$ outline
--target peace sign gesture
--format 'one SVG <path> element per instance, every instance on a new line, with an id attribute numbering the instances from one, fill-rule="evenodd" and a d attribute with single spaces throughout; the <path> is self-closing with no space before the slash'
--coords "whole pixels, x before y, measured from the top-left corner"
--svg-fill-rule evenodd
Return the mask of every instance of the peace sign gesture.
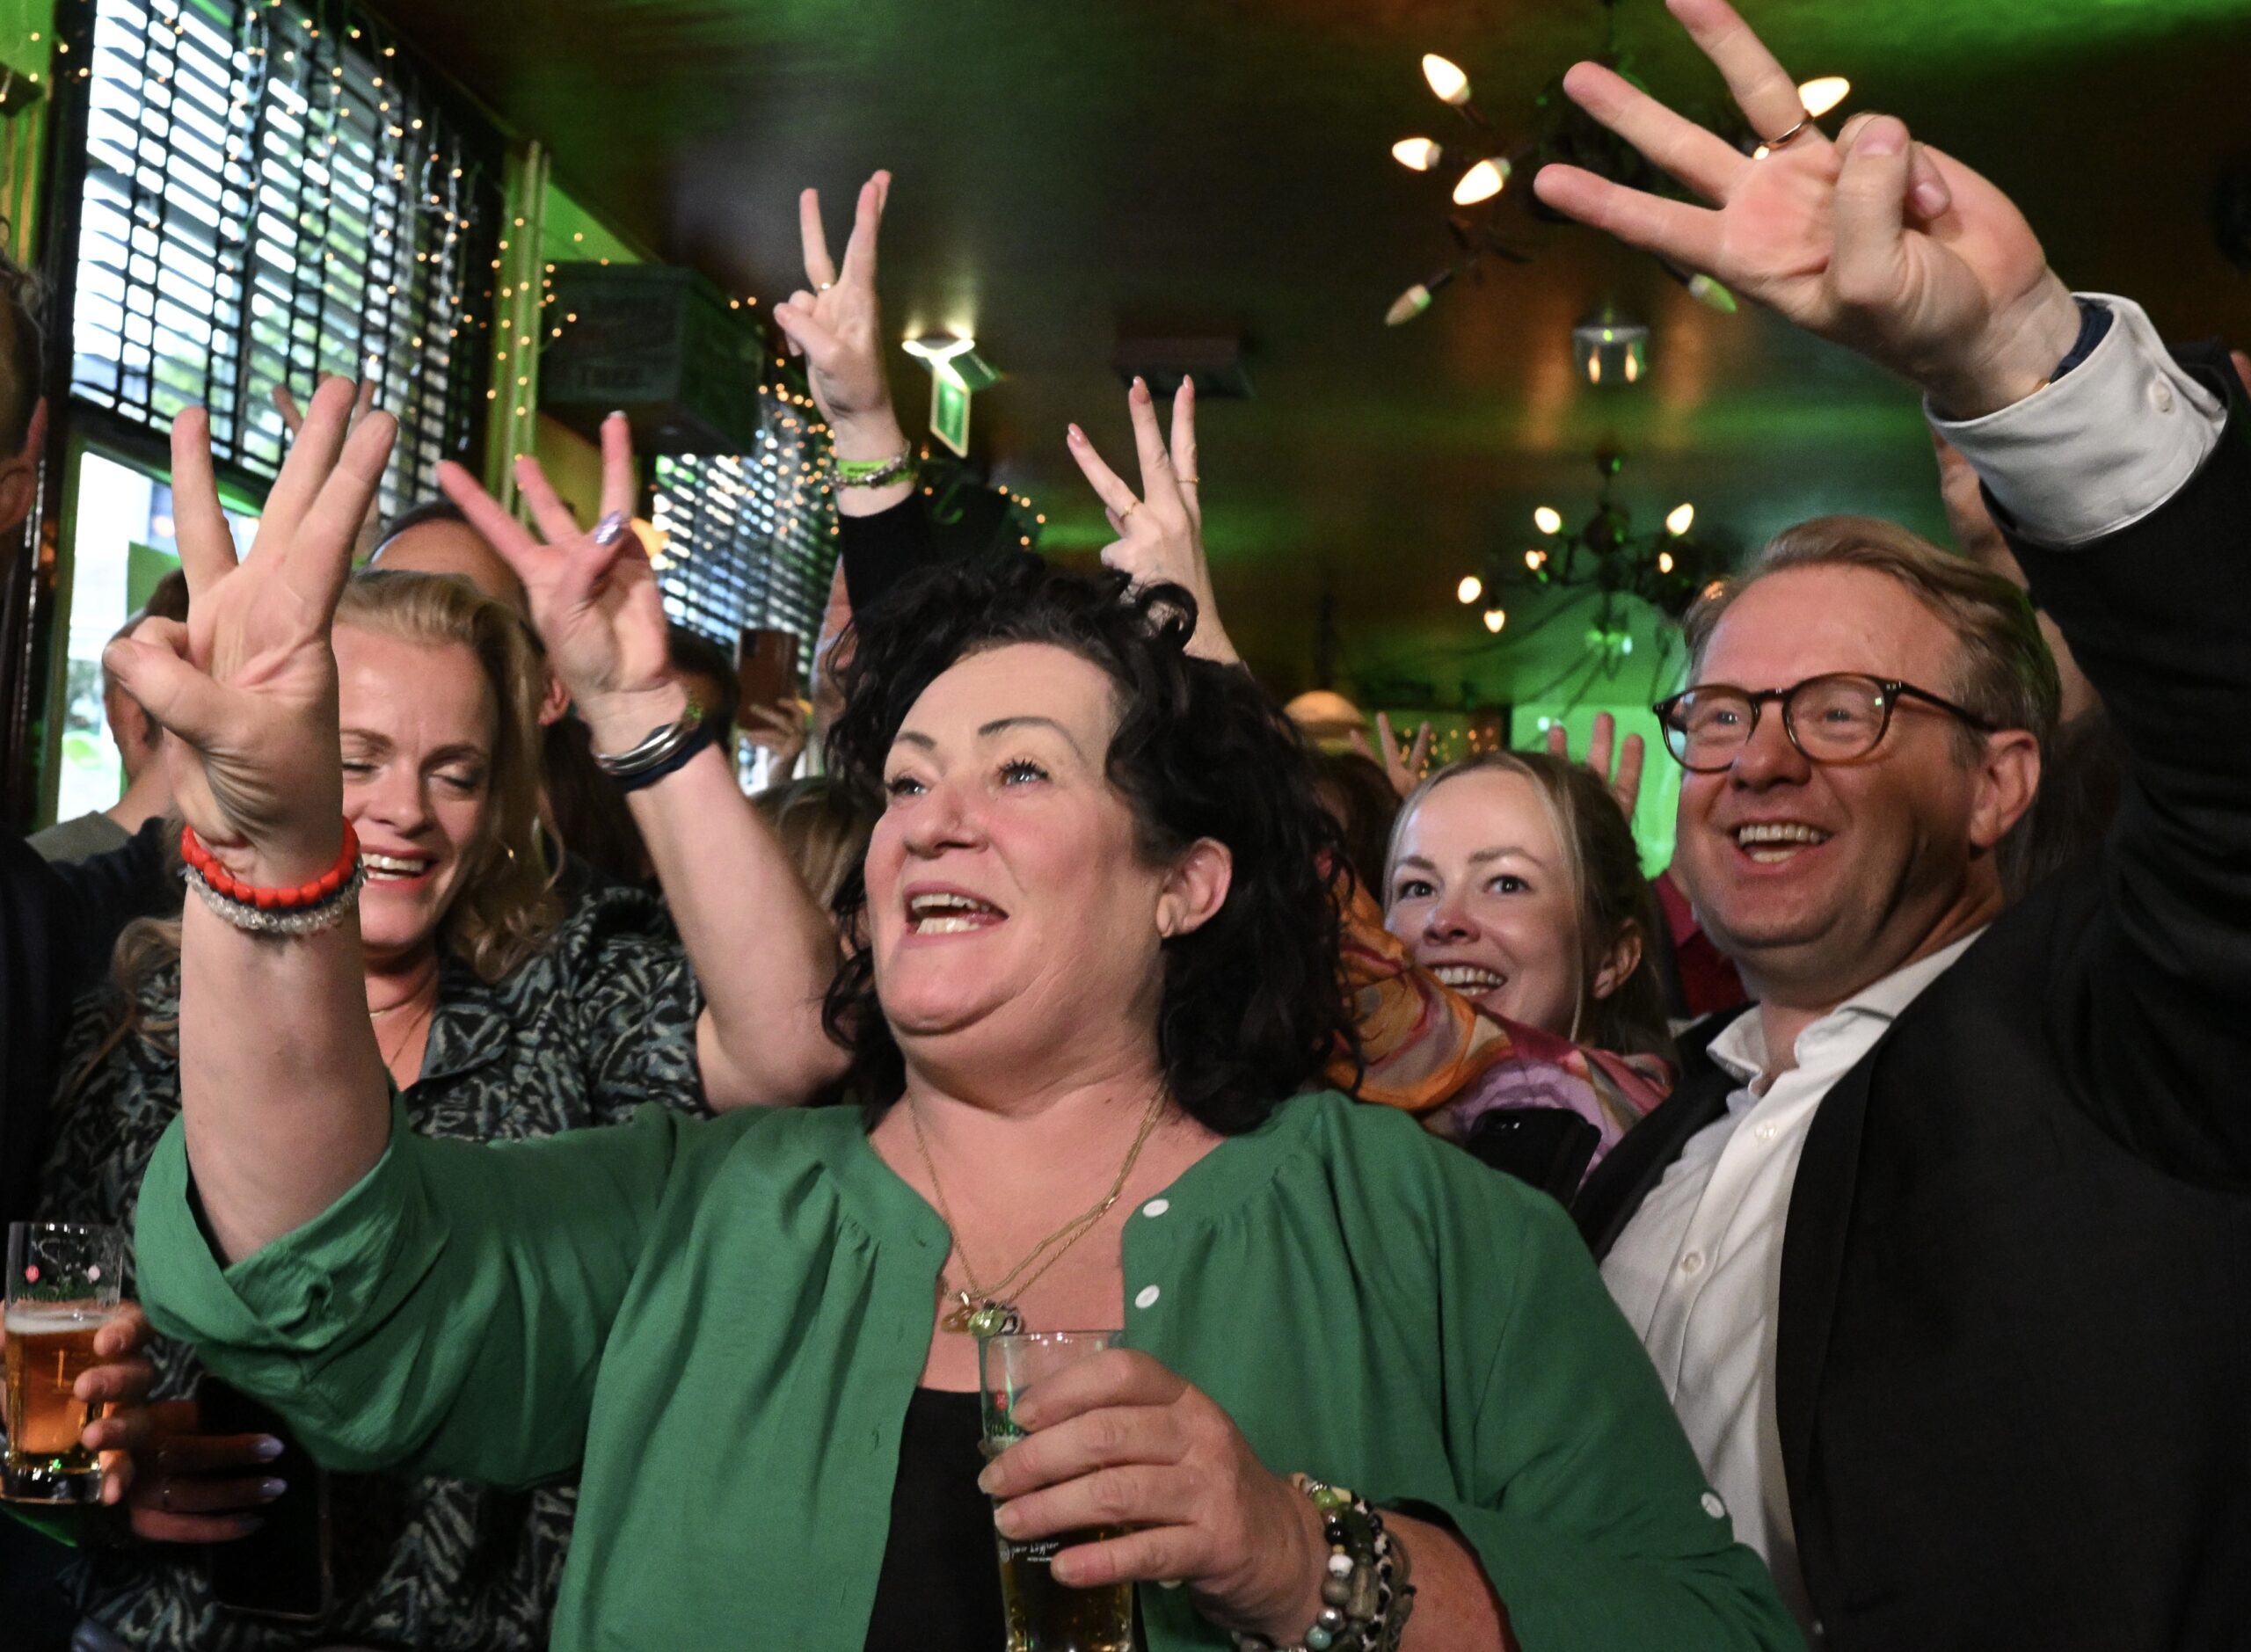
<path id="1" fill-rule="evenodd" d="M 342 810 L 337 677 L 329 631 L 356 541 L 390 452 L 397 423 L 387 413 L 370 413 L 351 428 L 353 392 L 349 382 L 333 378 L 320 386 L 270 492 L 248 555 L 239 558 L 219 500 L 210 453 L 208 414 L 198 407 L 181 411 L 171 426 L 175 524 L 192 604 L 188 622 L 149 621 L 111 645 L 104 659 L 119 682 L 175 739 L 164 753 L 180 811 L 205 843 L 255 884 L 299 884 L 336 860 Z"/>
<path id="2" fill-rule="evenodd" d="M 600 520 L 592 529 L 582 529 L 533 457 L 518 458 L 515 477 L 545 542 L 542 544 L 457 463 L 441 462 L 436 474 L 440 486 L 478 533 L 507 561 L 524 585 L 532 621 L 575 705 L 607 749 L 622 749 L 676 715 L 681 702 L 670 666 L 667 622 L 653 569 L 630 523 L 636 492 L 629 421 L 615 412 L 601 426 L 602 477 Z"/>
<path id="3" fill-rule="evenodd" d="M 811 391 L 825 419 L 840 430 L 872 417 L 891 415 L 891 397 L 882 367 L 880 316 L 875 285 L 878 236 L 891 181 L 888 171 L 878 171 L 861 187 L 853 226 L 841 267 L 832 260 L 821 220 L 819 192 L 808 187 L 799 198 L 805 270 L 811 288 L 796 291 L 774 311 L 774 317 L 796 352 L 806 359 Z"/>
<path id="4" fill-rule="evenodd" d="M 1239 663 L 1239 658 L 1220 620 L 1203 546 L 1192 382 L 1184 378 L 1174 398 L 1170 444 L 1160 430 L 1147 384 L 1137 376 L 1128 393 L 1128 404 L 1141 468 L 1142 491 L 1140 497 L 1104 462 L 1081 427 L 1073 423 L 1067 433 L 1070 452 L 1104 506 L 1108 520 L 1119 537 L 1100 553 L 1104 565 L 1128 572 L 1138 586 L 1169 581 L 1189 590 L 1198 603 L 1198 622 L 1187 651 L 1225 663 Z"/>
<path id="5" fill-rule="evenodd" d="M 1725 0 L 1668 0 L 1669 8 L 1716 67 L 1752 128 L 1768 140 L 1769 153 L 1757 160 L 1659 104 L 1606 67 L 1581 62 L 1564 76 L 1567 95 L 1656 164 L 1714 204 L 1709 210 L 1624 187 L 1573 166 L 1550 165 L 1533 182 L 1541 199 L 1557 210 L 1728 284 L 1813 332 L 1849 347 L 1920 384 L 1950 416 L 1976 417 L 2029 395 L 2070 348 L 2079 326 L 2077 309 L 2016 207 L 1985 178 L 1937 150 L 1912 143 L 1904 125 L 1889 115 L 1856 116 L 1834 144 L 1806 119 L 1792 79 Z"/>

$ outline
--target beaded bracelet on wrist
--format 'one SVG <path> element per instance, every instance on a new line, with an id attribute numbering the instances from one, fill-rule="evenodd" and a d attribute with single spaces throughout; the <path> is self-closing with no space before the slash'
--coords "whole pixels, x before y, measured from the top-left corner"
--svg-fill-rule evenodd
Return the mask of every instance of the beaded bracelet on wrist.
<path id="1" fill-rule="evenodd" d="M 367 873 L 354 828 L 346 820 L 339 858 L 321 877 L 298 885 L 264 887 L 247 885 L 226 870 L 189 827 L 182 827 L 183 877 L 214 913 L 238 929 L 269 935 L 300 935 L 331 928 L 356 906 Z"/>
<path id="2" fill-rule="evenodd" d="M 1232 1637 L 1238 1652 L 1396 1652 L 1411 1609 L 1413 1593 L 1406 1550 L 1390 1536 L 1378 1510 L 1351 1492 L 1296 1474 L 1291 1481 L 1308 1496 L 1321 1515 L 1329 1552 L 1322 1586 L 1322 1610 L 1299 1641 L 1281 1646 L 1256 1634 L 1235 1633 Z"/>
<path id="3" fill-rule="evenodd" d="M 837 460 L 834 462 L 838 485 L 849 488 L 865 488 L 883 485 L 907 475 L 914 466 L 914 452 L 911 445 L 890 458 L 871 461 Z"/>

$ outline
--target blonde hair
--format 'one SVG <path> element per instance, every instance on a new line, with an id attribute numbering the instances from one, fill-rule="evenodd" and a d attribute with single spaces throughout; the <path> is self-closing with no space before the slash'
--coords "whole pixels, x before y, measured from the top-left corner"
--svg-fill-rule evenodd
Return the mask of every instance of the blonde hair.
<path id="1" fill-rule="evenodd" d="M 535 834 L 541 786 L 542 734 L 539 713 L 546 686 L 545 666 L 529 630 L 514 612 L 455 577 L 375 569 L 358 574 L 346 586 L 335 622 L 423 645 L 464 645 L 475 656 L 494 695 L 498 727 L 481 828 L 441 923 L 441 939 L 488 983 L 500 980 L 545 946 L 560 919 L 561 908 L 539 856 Z"/>
<path id="2" fill-rule="evenodd" d="M 544 669 L 528 630 L 514 613 L 455 578 L 394 571 L 359 572 L 345 586 L 335 622 L 431 646 L 463 645 L 474 655 L 495 698 L 498 727 L 481 825 L 440 924 L 440 942 L 489 983 L 503 979 L 549 943 L 562 910 L 539 859 L 534 835 L 540 793 L 540 706 L 545 686 Z M 178 959 L 178 921 L 141 920 L 126 927 L 113 957 L 113 978 L 127 996 L 126 1018 L 79 1071 L 81 1081 L 130 1032 L 163 1045 L 177 1027 L 176 1018 L 143 1015 L 139 1008 L 139 989 L 150 975 Z"/>
<path id="3" fill-rule="evenodd" d="M 2061 694 L 2056 667 L 2027 595 L 2006 578 L 1964 558 L 1950 555 L 1903 528 L 1876 518 L 1832 514 L 1796 524 L 1774 536 L 1740 575 L 1716 581 L 1701 594 L 1683 620 L 1693 680 L 1721 618 L 1742 592 L 1767 574 L 1805 566 L 1847 566 L 1869 569 L 1896 579 L 1949 625 L 1958 642 L 1961 658 L 1946 693 L 1996 728 L 2029 730 L 2045 747 L 2055 729 Z M 1982 735 L 1965 725 L 1956 725 L 1957 744 L 1966 761 L 1983 749 Z"/>
<path id="4" fill-rule="evenodd" d="M 845 790 L 826 776 L 814 776 L 761 790 L 752 798 L 753 804 L 769 821 L 805 885 L 824 911 L 833 912 L 836 898 L 847 881 L 862 868 L 872 829 L 872 819 L 856 808 Z"/>
<path id="5" fill-rule="evenodd" d="M 1530 781 L 1547 813 L 1562 855 L 1574 918 L 1578 959 L 1571 1039 L 1616 1053 L 1675 1056 L 1657 962 L 1657 950 L 1670 942 L 1656 898 L 1642 871 L 1630 826 L 1603 780 L 1584 766 L 1542 752 L 1500 751 L 1465 759 L 1431 773 L 1407 797 L 1394 824 L 1384 870 L 1383 904 L 1388 911 L 1404 836 L 1417 811 L 1436 789 L 1463 775 L 1487 771 L 1513 774 Z M 1608 995 L 1597 997 L 1592 987 L 1615 946 L 1630 934 L 1639 937 L 1640 957 Z"/>

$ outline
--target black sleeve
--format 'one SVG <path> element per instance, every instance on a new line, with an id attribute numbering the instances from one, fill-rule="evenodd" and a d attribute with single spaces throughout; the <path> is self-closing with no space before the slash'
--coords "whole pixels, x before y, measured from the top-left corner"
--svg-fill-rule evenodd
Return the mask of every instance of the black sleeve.
<path id="1" fill-rule="evenodd" d="M 2105 1129 L 2161 1170 L 2226 1187 L 2251 1185 L 2251 431 L 2241 388 L 2221 352 L 2182 351 L 2182 362 L 2228 402 L 2228 417 L 2218 447 L 2195 477 L 2160 509 L 2129 528 L 2075 549 L 2047 549 L 2009 534 L 2038 603 L 2053 616 L 2101 696 L 2129 755 L 2117 815 L 2094 873 L 2102 882 L 2080 945 L 2058 961 L 2046 1008 L 2068 1082 Z"/>
<path id="2" fill-rule="evenodd" d="M 855 615 L 868 612 L 891 588 L 933 558 L 936 542 L 923 496 L 918 490 L 896 506 L 870 516 L 838 516 L 840 553 L 844 568 L 848 594 Z"/>
<path id="3" fill-rule="evenodd" d="M 0 837 L 0 1220 L 21 1219 L 31 1204 L 46 1108 L 54 1088 L 73 1000 L 101 978 L 121 929 L 135 917 L 161 914 L 177 906 L 178 891 L 167 875 L 164 848 L 168 827 L 157 819 L 124 847 L 73 865 L 48 863 L 12 832 Z"/>

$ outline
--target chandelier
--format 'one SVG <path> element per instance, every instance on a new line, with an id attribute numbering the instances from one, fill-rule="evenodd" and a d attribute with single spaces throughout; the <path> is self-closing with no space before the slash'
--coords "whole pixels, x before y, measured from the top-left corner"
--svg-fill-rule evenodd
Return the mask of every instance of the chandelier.
<path id="1" fill-rule="evenodd" d="M 1496 548 L 1483 555 L 1479 571 L 1463 576 L 1455 593 L 1464 606 L 1481 606 L 1487 630 L 1499 634 L 1508 621 L 1505 601 L 1541 588 L 1592 590 L 1600 597 L 1596 629 L 1606 635 L 1623 631 L 1621 604 L 1635 598 L 1677 621 L 1708 585 L 1725 572 L 1730 561 L 1728 546 L 1694 535 L 1694 505 L 1684 501 L 1669 511 L 1659 531 L 1635 534 L 1628 508 L 1614 499 L 1613 488 L 1624 463 L 1623 455 L 1606 446 L 1593 455 L 1601 481 L 1591 514 L 1574 525 L 1552 506 L 1541 505 L 1532 513 L 1537 540 L 1520 552 Z"/>

